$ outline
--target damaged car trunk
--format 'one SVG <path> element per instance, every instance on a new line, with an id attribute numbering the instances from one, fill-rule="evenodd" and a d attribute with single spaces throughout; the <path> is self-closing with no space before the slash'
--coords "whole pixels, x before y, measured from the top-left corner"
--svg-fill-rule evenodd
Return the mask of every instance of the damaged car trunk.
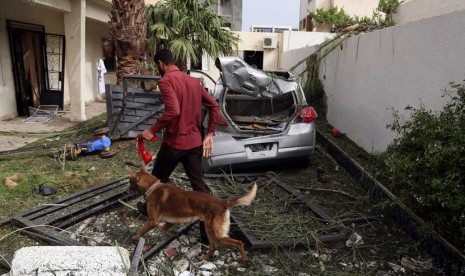
<path id="1" fill-rule="evenodd" d="M 225 57 L 217 59 L 216 65 L 222 74 L 216 84 L 213 96 L 219 103 L 223 115 L 228 122 L 228 126 L 219 126 L 214 137 L 215 149 L 211 158 L 204 160 L 204 168 L 207 172 L 212 169 L 235 164 L 267 163 L 263 161 L 275 161 L 293 158 L 308 158 L 314 150 L 315 140 L 315 127 L 313 122 L 316 118 L 315 110 L 307 105 L 302 89 L 291 72 L 285 71 L 264 71 L 253 68 L 237 57 Z"/>

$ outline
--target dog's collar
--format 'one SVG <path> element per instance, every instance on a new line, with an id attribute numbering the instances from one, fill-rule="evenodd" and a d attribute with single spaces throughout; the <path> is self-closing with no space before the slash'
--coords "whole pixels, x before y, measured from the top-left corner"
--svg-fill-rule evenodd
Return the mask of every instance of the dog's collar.
<path id="1" fill-rule="evenodd" d="M 156 182 L 149 187 L 146 191 L 144 195 L 146 199 L 157 187 L 159 183 L 160 185 L 160 180 L 157 180 Z"/>

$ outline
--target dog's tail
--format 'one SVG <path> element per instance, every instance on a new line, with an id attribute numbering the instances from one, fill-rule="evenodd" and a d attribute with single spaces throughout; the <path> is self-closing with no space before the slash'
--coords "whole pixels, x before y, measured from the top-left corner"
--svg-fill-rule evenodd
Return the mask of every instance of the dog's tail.
<path id="1" fill-rule="evenodd" d="M 246 206 L 250 205 L 255 198 L 257 190 L 257 184 L 255 183 L 251 190 L 246 194 L 243 196 L 242 197 L 227 201 L 228 205 L 227 208 L 228 208 L 239 205 Z"/>

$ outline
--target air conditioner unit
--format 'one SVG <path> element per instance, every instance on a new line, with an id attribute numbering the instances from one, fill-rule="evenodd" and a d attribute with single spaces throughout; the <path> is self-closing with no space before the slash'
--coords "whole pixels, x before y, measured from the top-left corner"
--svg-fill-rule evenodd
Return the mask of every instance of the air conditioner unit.
<path id="1" fill-rule="evenodd" d="M 277 37 L 264 37 L 263 40 L 263 48 L 271 49 L 276 48 L 277 48 Z"/>

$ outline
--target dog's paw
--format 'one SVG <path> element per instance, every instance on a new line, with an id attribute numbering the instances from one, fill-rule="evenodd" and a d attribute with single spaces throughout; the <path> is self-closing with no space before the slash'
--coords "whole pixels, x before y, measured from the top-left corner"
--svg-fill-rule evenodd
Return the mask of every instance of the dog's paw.
<path id="1" fill-rule="evenodd" d="M 211 258 L 208 257 L 208 254 L 205 254 L 198 257 L 199 262 L 200 261 L 205 261 L 203 260 L 207 261 Z"/>

